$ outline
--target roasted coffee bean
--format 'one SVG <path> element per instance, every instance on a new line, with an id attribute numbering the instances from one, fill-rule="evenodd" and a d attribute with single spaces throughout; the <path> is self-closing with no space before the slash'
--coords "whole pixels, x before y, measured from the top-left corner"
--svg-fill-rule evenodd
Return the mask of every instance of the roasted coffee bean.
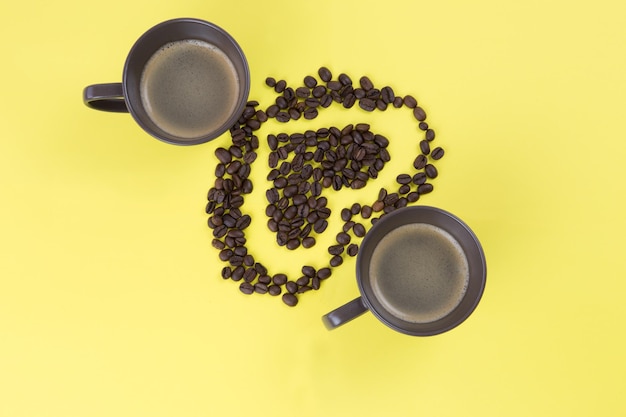
<path id="1" fill-rule="evenodd" d="M 263 283 L 257 282 L 258 283 L 254 284 L 254 290 L 255 292 L 260 294 L 264 294 L 268 292 L 268 287 L 267 285 Z"/>
<path id="2" fill-rule="evenodd" d="M 266 191 L 266 198 L 269 203 L 273 204 L 277 202 L 279 202 L 278 201 L 280 197 L 277 189 L 275 188 L 271 188 Z M 269 217 L 272 214 L 268 214 Z"/>
<path id="3" fill-rule="evenodd" d="M 408 95 L 404 97 L 403 101 L 405 106 L 409 108 L 414 109 L 417 105 L 417 101 L 413 96 L 409 95 Z"/>
<path id="4" fill-rule="evenodd" d="M 328 81 L 327 84 L 328 89 L 332 90 L 333 91 L 339 91 L 342 87 L 343 86 L 341 82 L 340 81 L 330 80 L 332 81 Z"/>
<path id="5" fill-rule="evenodd" d="M 278 80 L 274 86 L 274 90 L 278 93 L 282 93 L 285 89 L 287 85 L 285 80 Z"/>
<path id="6" fill-rule="evenodd" d="M 396 181 L 400 184 L 408 184 L 411 182 L 412 178 L 410 175 L 406 174 L 401 174 L 396 177 Z"/>
<path id="7" fill-rule="evenodd" d="M 247 255 L 247 248 L 243 246 L 238 246 L 234 248 L 233 252 L 235 255 L 243 257 Z"/>
<path id="8" fill-rule="evenodd" d="M 222 163 L 216 164 L 215 175 L 218 178 L 223 177 L 226 171 L 225 170 L 225 165 Z"/>
<path id="9" fill-rule="evenodd" d="M 376 110 L 376 102 L 373 100 L 368 98 L 364 98 L 359 100 L 359 107 L 366 111 L 372 112 L 375 108 Z"/>
<path id="10" fill-rule="evenodd" d="M 265 81 L 266 85 L 270 87 L 274 87 L 276 84 L 276 82 L 275 78 L 271 77 L 267 77 Z"/>
<path id="11" fill-rule="evenodd" d="M 284 295 L 283 293 L 282 299 L 285 304 L 291 307 L 294 307 L 296 304 L 297 306 L 298 301 L 297 297 L 291 293 L 285 293 Z"/>
<path id="12" fill-rule="evenodd" d="M 376 106 L 379 110 L 384 111 L 387 109 L 388 105 L 386 102 L 381 99 L 377 99 L 379 100 L 376 100 Z"/>
<path id="13" fill-rule="evenodd" d="M 292 87 L 288 87 L 284 89 L 283 96 L 289 103 L 289 105 L 293 105 L 297 100 L 295 100 L 296 97 L 295 92 Z"/>
<path id="14" fill-rule="evenodd" d="M 351 238 L 349 234 L 344 232 L 341 232 L 337 234 L 336 239 L 337 242 L 342 245 L 346 245 L 350 243 Z"/>
<path id="15" fill-rule="evenodd" d="M 317 271 L 316 276 L 317 277 L 321 280 L 323 280 L 329 278 L 331 275 L 331 269 L 327 267 L 323 268 L 322 268 Z"/>
<path id="16" fill-rule="evenodd" d="M 213 239 L 212 242 L 212 246 L 217 249 L 220 250 L 224 249 L 225 247 L 225 243 L 218 239 Z"/>
<path id="17" fill-rule="evenodd" d="M 307 277 L 311 278 L 315 276 L 316 274 L 316 269 L 310 266 L 303 266 L 301 270 L 302 274 Z M 303 284 L 301 285 L 305 285 L 307 284 Z"/>
<path id="18" fill-rule="evenodd" d="M 418 201 L 419 197 L 419 193 L 417 192 L 410 192 L 407 196 L 407 201 L 411 203 Z"/>
<path id="19" fill-rule="evenodd" d="M 232 271 L 230 267 L 226 266 L 221 271 L 221 275 L 223 279 L 227 279 L 231 277 L 232 275 Z"/>
<path id="20" fill-rule="evenodd" d="M 433 190 L 433 186 L 431 184 L 427 183 L 423 184 L 418 186 L 418 190 L 419 194 L 424 194 L 429 193 Z"/>
<path id="21" fill-rule="evenodd" d="M 339 75 L 338 78 L 342 85 L 347 86 L 352 84 L 352 80 L 351 79 L 347 74 L 343 73 Z"/>
<path id="22" fill-rule="evenodd" d="M 304 118 L 308 120 L 311 120 L 317 117 L 318 115 L 318 110 L 315 108 L 308 108 L 304 111 L 303 116 Z"/>
<path id="23" fill-rule="evenodd" d="M 312 89 L 312 96 L 315 98 L 319 99 L 324 96 L 327 92 L 327 90 L 325 86 L 319 85 Z"/>
<path id="24" fill-rule="evenodd" d="M 430 152 L 430 146 L 428 141 L 426 140 L 422 140 L 419 144 L 421 152 L 425 155 L 428 155 Z"/>
<path id="25" fill-rule="evenodd" d="M 241 292 L 248 295 L 253 293 L 255 290 L 254 286 L 248 282 L 244 282 L 242 283 L 241 283 L 239 288 Z"/>
<path id="26" fill-rule="evenodd" d="M 296 280 L 296 284 L 300 287 L 303 286 L 308 285 L 310 281 L 310 277 L 304 276 L 302 276 Z"/>
<path id="27" fill-rule="evenodd" d="M 374 137 L 374 143 L 380 147 L 381 148 L 385 148 L 389 145 L 389 141 L 385 136 L 378 134 L 377 133 Z"/>
<path id="28" fill-rule="evenodd" d="M 268 117 L 266 113 L 262 110 L 258 110 L 255 114 L 255 116 L 259 122 L 263 123 L 267 121 L 268 119 Z"/>
<path id="29" fill-rule="evenodd" d="M 411 189 L 411 186 L 408 184 L 404 184 L 399 187 L 398 192 L 399 194 L 404 195 L 409 193 Z"/>
<path id="30" fill-rule="evenodd" d="M 344 108 L 352 108 L 356 102 L 357 99 L 355 95 L 351 93 L 345 96 L 342 104 Z"/>
<path id="31" fill-rule="evenodd" d="M 388 86 L 381 88 L 381 97 L 383 101 L 387 104 L 390 104 L 394 102 L 395 96 L 394 92 L 392 88 Z"/>
<path id="32" fill-rule="evenodd" d="M 336 244 L 338 245 L 333 245 L 329 246 L 328 250 L 329 254 L 334 255 L 340 255 L 345 250 L 344 245 L 340 244 Z"/>
<path id="33" fill-rule="evenodd" d="M 305 248 L 310 248 L 314 246 L 316 242 L 315 238 L 310 236 L 306 236 L 302 241 L 302 246 Z"/>
<path id="34" fill-rule="evenodd" d="M 307 285 L 303 286 L 300 286 L 297 291 L 297 295 L 298 294 L 304 293 L 313 289 L 311 286 Z"/>
<path id="35" fill-rule="evenodd" d="M 377 199 L 381 201 L 386 197 L 388 192 L 387 191 L 385 188 L 381 188 L 379 191 Z"/>
<path id="36" fill-rule="evenodd" d="M 250 127 L 253 131 L 259 129 L 261 125 L 261 123 L 259 120 L 255 119 L 249 119 L 246 123 L 247 126 Z"/>
<path id="37" fill-rule="evenodd" d="M 413 109 L 413 114 L 415 118 L 419 121 L 424 121 L 426 118 L 426 114 L 424 110 L 420 107 L 418 106 Z"/>
<path id="38" fill-rule="evenodd" d="M 378 200 L 372 204 L 372 211 L 375 212 L 379 212 L 383 210 L 385 206 L 385 203 L 382 201 Z"/>
<path id="39" fill-rule="evenodd" d="M 311 279 L 311 284 L 309 285 L 313 288 L 311 289 L 317 290 L 320 288 L 321 284 L 321 279 L 316 276 Z"/>
<path id="40" fill-rule="evenodd" d="M 320 106 L 321 104 L 320 100 L 317 98 L 307 98 L 305 101 L 305 105 L 309 107 L 314 108 Z"/>
<path id="41" fill-rule="evenodd" d="M 285 123 L 289 121 L 290 119 L 290 115 L 286 112 L 280 111 L 282 112 L 278 112 L 278 113 L 275 118 L 276 118 L 276 120 L 282 123 Z"/>
<path id="42" fill-rule="evenodd" d="M 277 233 L 277 244 L 280 246 L 285 246 L 287 243 L 288 239 L 288 235 L 286 232 L 282 231 L 281 231 Z"/>
<path id="43" fill-rule="evenodd" d="M 423 172 L 417 172 L 412 178 L 412 182 L 417 185 L 420 185 L 426 182 L 427 178 L 425 173 Z"/>
<path id="44" fill-rule="evenodd" d="M 330 70 L 326 67 L 320 67 L 318 70 L 318 74 L 321 80 L 322 80 L 325 82 L 327 82 L 331 80 L 332 78 L 332 74 Z"/>
<path id="45" fill-rule="evenodd" d="M 347 221 L 343 226 L 342 228 L 343 232 L 349 232 L 354 225 L 356 223 L 353 221 Z"/>
<path id="46" fill-rule="evenodd" d="M 326 220 L 322 219 L 318 219 L 314 224 L 313 229 L 316 233 L 320 234 L 324 232 L 326 229 L 328 225 L 328 223 Z"/>
<path id="47" fill-rule="evenodd" d="M 288 279 L 286 275 L 281 273 L 277 274 L 275 274 L 272 278 L 272 282 L 277 285 L 280 286 L 284 285 L 287 281 Z"/>
<path id="48" fill-rule="evenodd" d="M 403 104 L 403 100 L 402 97 L 398 96 L 396 96 L 393 101 L 393 107 L 396 108 L 401 108 Z"/>
<path id="49" fill-rule="evenodd" d="M 360 237 L 364 237 L 366 233 L 365 227 L 360 223 L 356 223 L 353 228 L 353 233 L 354 231 L 355 236 Z"/>
<path id="50" fill-rule="evenodd" d="M 295 91 L 295 95 L 300 98 L 306 98 L 310 96 L 311 95 L 311 91 L 310 88 L 306 87 L 298 87 Z"/>
<path id="51" fill-rule="evenodd" d="M 254 269 L 250 268 L 248 269 L 246 269 L 243 275 L 243 278 L 245 282 L 253 282 L 255 279 L 257 275 L 257 273 Z"/>
<path id="52" fill-rule="evenodd" d="M 268 220 L 267 225 L 268 229 L 273 232 L 277 233 L 279 229 L 278 226 L 278 222 L 272 218 Z M 267 206 L 270 207 L 276 207 L 274 206 Z"/>
<path id="53" fill-rule="evenodd" d="M 301 113 L 295 108 L 290 108 L 288 111 L 288 113 L 291 119 L 293 120 L 297 120 L 301 117 Z"/>
<path id="54" fill-rule="evenodd" d="M 232 175 L 234 174 L 241 168 L 242 164 L 239 160 L 234 160 L 227 166 L 226 171 L 228 174 Z"/>
<path id="55" fill-rule="evenodd" d="M 398 201 L 399 197 L 400 196 L 396 193 L 391 193 L 386 196 L 384 200 L 384 204 L 387 206 L 392 206 Z"/>
<path id="56" fill-rule="evenodd" d="M 366 92 L 366 97 L 371 99 L 375 101 L 376 100 L 380 98 L 380 90 L 376 89 L 377 88 L 373 88 Z"/>
<path id="57" fill-rule="evenodd" d="M 293 281 L 287 281 L 285 285 L 287 291 L 292 294 L 296 292 L 298 288 L 298 285 Z"/>
<path id="58" fill-rule="evenodd" d="M 369 219 L 367 218 L 371 217 L 373 210 L 371 206 L 367 205 L 363 205 L 361 209 L 361 216 L 365 219 Z"/>
<path id="59" fill-rule="evenodd" d="M 414 167 L 419 170 L 424 168 L 425 167 L 427 163 L 427 159 L 425 155 L 421 154 L 419 155 L 418 155 L 413 164 Z"/>
<path id="60" fill-rule="evenodd" d="M 425 173 L 429 178 L 433 179 L 437 177 L 438 176 L 438 172 L 435 166 L 431 164 L 427 164 L 425 167 Z"/>
<path id="61" fill-rule="evenodd" d="M 341 216 L 342 220 L 347 221 L 349 221 L 352 216 L 350 209 L 345 208 L 341 210 Z"/>
<path id="62" fill-rule="evenodd" d="M 268 159 L 268 164 L 270 168 L 274 168 L 278 165 L 279 159 L 279 155 L 275 152 L 270 152 Z"/>
<path id="63" fill-rule="evenodd" d="M 430 156 L 433 160 L 437 160 L 441 159 L 444 155 L 444 150 L 440 147 L 436 147 L 438 148 L 433 149 Z"/>
<path id="64" fill-rule="evenodd" d="M 349 256 L 353 257 L 357 255 L 358 253 L 358 245 L 354 244 L 350 244 L 347 249 L 346 251 Z"/>
<path id="65" fill-rule="evenodd" d="M 231 275 L 231 279 L 234 281 L 238 281 L 242 279 L 245 271 L 245 268 L 242 266 L 236 266 L 232 271 Z"/>
<path id="66" fill-rule="evenodd" d="M 434 130 L 430 129 L 428 129 L 427 128 L 425 137 L 427 141 L 431 141 L 435 139 L 435 134 Z"/>
<path id="67" fill-rule="evenodd" d="M 360 78 L 359 82 L 361 87 L 364 91 L 368 91 L 372 89 L 373 88 L 373 84 L 371 80 L 366 76 L 364 76 Z"/>
<path id="68" fill-rule="evenodd" d="M 268 287 L 268 293 L 273 296 L 276 296 L 281 294 L 282 290 L 280 286 L 276 285 L 271 285 L 269 286 Z"/>
<path id="69" fill-rule="evenodd" d="M 239 229 L 243 230 L 249 226 L 251 222 L 251 217 L 248 215 L 244 215 L 238 219 L 235 226 Z"/>
<path id="70" fill-rule="evenodd" d="M 336 255 L 331 258 L 330 262 L 329 262 L 332 267 L 336 267 L 340 266 L 343 262 L 343 258 L 339 255 Z"/>
<path id="71" fill-rule="evenodd" d="M 332 96 L 330 94 L 326 94 L 321 97 L 320 98 L 320 103 L 321 107 L 326 108 L 330 106 L 332 104 L 333 100 Z"/>
<path id="72" fill-rule="evenodd" d="M 286 245 L 287 249 L 292 250 L 293 250 L 297 249 L 300 245 L 301 243 L 299 239 L 289 239 Z"/>
<path id="73" fill-rule="evenodd" d="M 317 84 L 317 80 L 313 77 L 309 75 L 305 77 L 303 83 L 304 81 L 305 86 L 311 88 L 315 87 Z"/>
<path id="74" fill-rule="evenodd" d="M 262 274 L 257 270 L 257 272 L 259 272 L 258 282 L 260 282 L 269 285 L 270 283 L 271 285 L 272 279 L 268 274 L 267 276 L 266 272 Z"/>
<path id="75" fill-rule="evenodd" d="M 249 119 L 253 116 L 255 112 L 254 107 L 250 106 L 246 106 L 243 110 L 243 112 L 241 116 L 247 121 Z"/>
<path id="76" fill-rule="evenodd" d="M 280 110 L 278 106 L 275 104 L 273 104 L 266 109 L 266 113 L 268 117 L 272 118 L 276 117 Z"/>
<path id="77" fill-rule="evenodd" d="M 396 209 L 404 207 L 406 207 L 408 203 L 408 201 L 406 197 L 400 197 L 396 203 L 395 202 L 394 206 Z"/>
<path id="78" fill-rule="evenodd" d="M 228 164 L 232 161 L 232 157 L 231 153 L 227 150 L 223 148 L 220 147 L 215 150 L 215 154 L 219 161 L 223 164 Z"/>

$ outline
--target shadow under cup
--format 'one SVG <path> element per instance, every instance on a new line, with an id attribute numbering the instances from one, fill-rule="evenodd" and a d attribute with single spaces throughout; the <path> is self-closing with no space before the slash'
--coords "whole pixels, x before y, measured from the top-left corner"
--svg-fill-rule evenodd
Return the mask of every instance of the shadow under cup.
<path id="1" fill-rule="evenodd" d="M 368 310 L 387 326 L 399 332 L 415 336 L 430 336 L 448 331 L 465 321 L 478 305 L 484 290 L 486 279 L 486 263 L 483 250 L 476 236 L 470 228 L 457 217 L 441 209 L 425 206 L 416 206 L 399 209 L 381 218 L 368 232 L 361 245 L 356 263 L 357 281 L 361 296 L 329 313 L 323 317 L 324 324 L 330 329 L 337 327 L 357 317 Z M 435 226 L 450 235 L 458 244 L 467 261 L 468 272 L 465 291 L 459 303 L 442 317 L 432 321 L 422 322 L 408 321 L 391 312 L 380 299 L 375 288 L 370 269 L 371 262 L 381 240 L 392 232 L 410 224 L 423 224 Z M 420 265 L 410 259 L 400 265 L 386 265 L 387 270 L 394 271 L 403 276 L 410 276 L 420 269 Z M 393 272 L 387 276 L 377 279 L 394 280 Z M 408 294 L 409 300 L 413 296 Z"/>

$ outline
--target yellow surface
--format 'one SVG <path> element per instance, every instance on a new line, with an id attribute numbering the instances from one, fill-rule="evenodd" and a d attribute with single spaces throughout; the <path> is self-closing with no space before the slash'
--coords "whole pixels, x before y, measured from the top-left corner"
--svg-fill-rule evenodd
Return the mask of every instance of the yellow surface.
<path id="1" fill-rule="evenodd" d="M 66 0 L 3 3 L 0 120 L 0 417 L 147 416 L 495 416 L 623 416 L 626 373 L 624 322 L 626 318 L 625 193 L 626 9 L 621 1 L 448 1 L 430 2 L 330 1 L 304 2 L 110 1 L 105 4 Z M 423 105 L 447 155 L 440 162 L 434 192 L 420 201 L 455 212 L 474 229 L 484 245 L 488 263 L 487 289 L 477 310 L 464 325 L 440 336 L 416 339 L 393 332 L 368 314 L 333 332 L 325 331 L 319 316 L 358 295 L 351 258 L 315 293 L 304 294 L 293 310 L 272 296 L 243 296 L 235 283 L 220 279 L 221 266 L 206 223 L 205 196 L 214 179 L 215 147 L 229 143 L 227 136 L 197 147 L 175 147 L 150 138 L 126 115 L 99 113 L 81 104 L 82 87 L 92 83 L 120 81 L 125 55 L 137 37 L 157 22 L 182 15 L 212 20 L 232 33 L 247 53 L 252 73 L 252 97 L 267 106 L 275 96 L 262 82 L 269 74 L 295 85 L 321 65 L 357 77 L 367 74 L 379 85 L 390 84 L 400 94 L 414 94 Z M 253 167 L 256 189 L 243 206 L 253 214 L 249 247 L 268 268 L 296 274 L 302 263 L 321 264 L 340 222 L 338 209 L 354 201 L 368 202 L 410 161 L 416 145 L 415 124 L 407 111 L 391 111 L 375 117 L 355 108 L 347 112 L 335 105 L 313 122 L 284 126 L 291 131 L 365 121 L 391 139 L 392 161 L 377 180 L 361 192 L 327 193 L 334 211 L 328 231 L 311 251 L 289 253 L 276 247 L 263 219 L 267 147 Z M 267 125 L 262 136 L 280 127 Z"/>

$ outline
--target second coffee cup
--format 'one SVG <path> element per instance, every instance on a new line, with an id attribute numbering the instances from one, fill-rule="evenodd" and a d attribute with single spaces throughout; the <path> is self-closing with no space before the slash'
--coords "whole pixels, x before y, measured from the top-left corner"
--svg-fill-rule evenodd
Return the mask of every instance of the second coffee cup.
<path id="1" fill-rule="evenodd" d="M 441 209 L 425 206 L 413 206 L 399 209 L 381 218 L 368 232 L 362 242 L 357 258 L 356 276 L 361 296 L 323 316 L 323 321 L 327 328 L 332 329 L 344 324 L 369 310 L 384 324 L 399 332 L 415 336 L 430 336 L 450 330 L 465 321 L 477 306 L 482 296 L 486 280 L 486 263 L 483 250 L 476 236 L 468 226 L 454 215 Z"/>

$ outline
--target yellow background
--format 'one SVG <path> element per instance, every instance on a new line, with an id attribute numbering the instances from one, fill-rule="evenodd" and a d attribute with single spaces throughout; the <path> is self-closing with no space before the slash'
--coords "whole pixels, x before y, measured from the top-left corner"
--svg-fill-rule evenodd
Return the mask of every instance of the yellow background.
<path id="1" fill-rule="evenodd" d="M 616 416 L 625 414 L 626 370 L 624 324 L 626 317 L 625 195 L 626 160 L 626 9 L 621 1 L 315 1 L 109 1 L 105 3 L 65 0 L 58 2 L 2 2 L 0 128 L 0 417 L 86 416 L 432 416 Z M 358 295 L 351 258 L 315 293 L 304 294 L 293 310 L 269 295 L 244 296 L 233 282 L 223 280 L 204 210 L 205 196 L 214 179 L 215 148 L 229 143 L 227 135 L 196 147 L 175 147 L 150 138 L 127 115 L 99 113 L 82 105 L 82 88 L 91 83 L 120 81 L 125 56 L 137 37 L 159 21 L 186 16 L 208 19 L 228 30 L 246 51 L 252 74 L 252 97 L 266 106 L 276 97 L 262 82 L 269 74 L 296 86 L 321 65 L 357 78 L 367 74 L 379 87 L 389 83 L 398 93 L 416 95 L 447 154 L 440 162 L 434 192 L 419 201 L 454 212 L 473 228 L 483 243 L 488 263 L 487 289 L 477 311 L 461 326 L 437 337 L 415 338 L 393 332 L 368 314 L 330 333 L 321 325 L 321 315 Z M 267 149 L 263 147 L 253 169 L 256 189 L 243 206 L 253 214 L 249 247 L 269 269 L 296 275 L 302 263 L 323 264 L 325 249 L 340 226 L 339 209 L 355 201 L 368 202 L 412 160 L 418 139 L 410 112 L 397 110 L 375 115 L 334 105 L 313 122 L 282 126 L 288 131 L 371 120 L 373 130 L 390 137 L 392 160 L 378 179 L 361 192 L 327 193 L 334 211 L 328 230 L 310 252 L 290 252 L 273 246 L 263 215 Z"/>

